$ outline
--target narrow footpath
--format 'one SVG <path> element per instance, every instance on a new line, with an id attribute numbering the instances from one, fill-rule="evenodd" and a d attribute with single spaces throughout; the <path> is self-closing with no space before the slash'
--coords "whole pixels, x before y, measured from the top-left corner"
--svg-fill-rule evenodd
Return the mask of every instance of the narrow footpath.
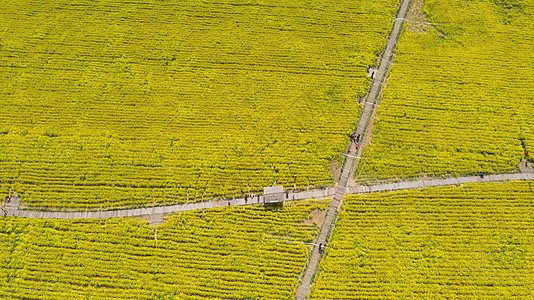
<path id="1" fill-rule="evenodd" d="M 27 210 L 19 210 L 20 200 L 19 196 L 13 196 L 5 206 L 9 216 L 48 219 L 68 219 L 91 218 L 109 218 L 122 217 L 155 216 L 177 212 L 208 209 L 219 207 L 241 205 L 253 205 L 264 202 L 260 199 L 256 198 L 246 201 L 242 198 L 227 201 L 217 200 L 168 206 L 150 207 L 135 209 L 111 210 L 106 211 L 50 212 Z M 407 181 L 366 186 L 347 186 L 344 193 L 342 189 L 331 188 L 323 190 L 316 190 L 304 192 L 288 194 L 288 200 L 299 200 L 330 197 L 334 196 L 337 192 L 349 194 L 362 194 L 374 192 L 381 192 L 441 186 L 454 185 L 477 182 L 500 182 L 522 180 L 534 180 L 534 173 L 530 167 L 521 173 L 488 175 L 483 177 L 477 176 L 455 177 L 440 179 Z M 334 206 L 339 206 L 339 203 Z"/>
<path id="2" fill-rule="evenodd" d="M 69 219 L 92 218 L 109 218 L 132 217 L 149 216 L 150 225 L 159 225 L 163 223 L 163 216 L 170 213 L 194 210 L 200 210 L 226 206 L 243 205 L 249 205 L 263 203 L 263 199 L 259 196 L 245 200 L 244 198 L 240 198 L 228 200 L 214 200 L 202 202 L 189 203 L 165 206 L 146 207 L 135 209 L 124 209 L 100 211 L 78 211 L 72 212 L 50 211 L 40 211 L 19 209 L 20 199 L 16 194 L 5 206 L 8 211 L 7 215 L 21 217 L 47 219 Z M 288 192 L 287 196 L 287 200 L 299 200 L 317 198 L 331 197 L 336 192 L 334 188 L 319 190 L 313 190 L 295 193 Z"/>
<path id="3" fill-rule="evenodd" d="M 345 156 L 339 181 L 336 187 L 318 190 L 313 190 L 286 194 L 286 200 L 299 200 L 317 198 L 333 197 L 332 201 L 322 226 L 316 239 L 310 252 L 308 264 L 300 279 L 295 296 L 296 300 L 304 300 L 308 298 L 316 275 L 319 270 L 322 255 L 319 251 L 318 244 L 327 245 L 336 225 L 337 217 L 342 201 L 346 194 L 359 194 L 454 185 L 481 182 L 499 182 L 523 180 L 534 180 L 534 170 L 532 165 L 523 159 L 519 167 L 520 173 L 456 177 L 425 180 L 418 180 L 379 184 L 367 186 L 347 186 L 354 166 L 358 165 L 362 149 L 369 143 L 373 121 L 373 116 L 379 103 L 381 90 L 387 77 L 396 45 L 402 30 L 405 18 L 410 4 L 410 0 L 401 0 L 395 21 L 382 55 L 378 60 L 378 67 L 375 73 L 369 92 L 365 98 L 364 105 L 353 135 L 360 137 L 358 141 L 350 140 Z M 201 210 L 227 206 L 246 205 L 253 205 L 263 203 L 261 196 L 246 199 L 242 198 L 227 200 L 219 200 L 163 206 L 147 207 L 132 209 L 122 209 L 99 211 L 76 211 L 72 212 L 50 211 L 41 211 L 20 209 L 20 197 L 16 193 L 4 204 L 5 216 L 11 216 L 29 218 L 52 219 L 114 218 L 129 217 L 148 217 L 150 225 L 156 226 L 164 223 L 164 215 L 182 211 Z"/>
<path id="4" fill-rule="evenodd" d="M 369 92 L 364 102 L 365 104 L 360 115 L 355 131 L 355 135 L 360 137 L 361 140 L 365 139 L 366 129 L 378 102 L 383 81 L 387 78 L 387 73 L 389 69 L 389 61 L 393 55 L 396 43 L 402 31 L 403 23 L 409 7 L 410 0 L 402 0 L 399 7 L 397 16 L 395 19 L 393 27 L 381 57 L 378 61 L 378 68 L 373 81 Z M 348 152 L 345 159 L 340 179 L 331 205 L 317 239 L 316 244 L 326 244 L 328 237 L 335 227 L 335 223 L 339 207 L 346 192 L 348 178 L 354 164 L 358 164 L 362 148 L 357 149 L 355 144 L 351 139 Z M 303 300 L 307 298 L 312 286 L 315 275 L 318 270 L 322 256 L 317 247 L 313 247 L 310 256 L 309 261 L 296 292 L 295 299 L 299 300 Z"/>

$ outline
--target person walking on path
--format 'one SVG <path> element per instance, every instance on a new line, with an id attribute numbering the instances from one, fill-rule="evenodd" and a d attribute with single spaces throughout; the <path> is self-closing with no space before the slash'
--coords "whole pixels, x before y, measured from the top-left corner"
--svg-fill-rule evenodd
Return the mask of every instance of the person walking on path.
<path id="1" fill-rule="evenodd" d="M 244 198 L 246 204 L 248 200 L 248 195 L 245 195 Z"/>
<path id="2" fill-rule="evenodd" d="M 4 214 L 4 217 L 8 217 L 7 216 L 8 211 L 4 208 L 2 210 Z"/>

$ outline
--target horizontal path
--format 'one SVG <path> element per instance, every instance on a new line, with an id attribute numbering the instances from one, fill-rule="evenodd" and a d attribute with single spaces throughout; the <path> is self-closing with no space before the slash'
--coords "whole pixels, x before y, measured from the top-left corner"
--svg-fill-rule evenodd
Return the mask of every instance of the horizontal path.
<path id="1" fill-rule="evenodd" d="M 90 218 L 107 218 L 130 217 L 153 215 L 160 215 L 177 212 L 195 210 L 200 210 L 226 206 L 231 205 L 243 205 L 263 203 L 263 197 L 258 196 L 253 199 L 248 198 L 246 202 L 244 198 L 240 198 L 229 200 L 216 200 L 201 202 L 164 206 L 149 207 L 134 209 L 125 209 L 101 211 L 56 212 L 50 211 L 18 210 L 19 201 L 16 198 L 6 205 L 9 216 L 49 219 L 67 219 Z M 287 200 L 297 200 L 328 197 L 334 195 L 335 187 L 322 190 L 314 190 L 295 193 L 288 192 Z"/>
<path id="2" fill-rule="evenodd" d="M 8 216 L 12 216 L 47 219 L 67 219 L 90 218 L 103 218 L 132 217 L 161 214 L 166 214 L 176 212 L 207 209 L 228 206 L 229 202 L 231 206 L 240 205 L 249 205 L 263 203 L 262 198 L 255 197 L 252 201 L 249 197 L 247 202 L 242 198 L 231 200 L 217 200 L 177 205 L 153 207 L 134 209 L 115 210 L 105 211 L 69 212 L 46 212 L 27 210 L 18 210 L 18 200 L 16 198 L 5 206 L 8 211 Z M 460 177 L 443 179 L 421 180 L 382 184 L 367 186 L 352 186 L 346 188 L 346 194 L 363 194 L 373 192 L 380 192 L 441 186 L 454 185 L 477 182 L 490 182 L 524 180 L 534 180 L 534 173 L 515 173 L 513 174 L 507 174 L 487 175 L 483 177 L 477 176 Z M 335 187 L 323 190 L 315 190 L 288 194 L 288 200 L 299 200 L 316 198 L 333 197 L 336 192 Z"/>
<path id="3" fill-rule="evenodd" d="M 456 177 L 440 179 L 409 181 L 394 183 L 383 184 L 368 186 L 355 186 L 347 188 L 347 194 L 358 194 L 374 192 L 379 192 L 401 190 L 442 186 L 463 184 L 467 183 L 482 182 L 514 181 L 517 180 L 534 180 L 534 173 L 515 173 L 513 174 L 507 174 L 485 175 L 484 177 L 478 176 Z"/>

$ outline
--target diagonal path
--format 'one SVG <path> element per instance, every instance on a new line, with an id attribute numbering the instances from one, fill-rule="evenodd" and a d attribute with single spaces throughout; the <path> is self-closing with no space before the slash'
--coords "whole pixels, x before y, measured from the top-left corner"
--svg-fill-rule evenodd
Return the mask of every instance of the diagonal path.
<path id="1" fill-rule="evenodd" d="M 529 163 L 526 159 L 523 159 L 520 163 L 520 169 L 521 173 L 533 173 L 534 171 L 532 164 L 533 163 Z"/>
<path id="2" fill-rule="evenodd" d="M 351 142 L 348 148 L 351 155 L 347 155 L 344 163 L 340 180 L 336 188 L 288 194 L 288 200 L 294 200 L 334 196 L 331 205 L 317 239 L 317 243 L 326 243 L 335 226 L 338 209 L 346 193 L 357 194 L 421 188 L 479 182 L 489 182 L 523 180 L 534 180 L 534 173 L 531 165 L 527 166 L 526 162 L 521 162 L 521 173 L 488 175 L 483 177 L 473 176 L 439 179 L 409 181 L 368 186 L 360 186 L 346 187 L 352 167 L 358 163 L 362 148 L 357 149 L 355 144 Z M 247 205 L 260 203 L 260 198 L 246 200 L 242 198 L 231 200 L 217 200 L 179 205 L 103 211 L 53 212 L 44 212 L 19 209 L 20 199 L 16 194 L 5 206 L 11 216 L 38 218 L 73 219 L 82 218 L 100 218 L 131 217 L 148 215 L 151 224 L 158 225 L 162 223 L 164 214 L 183 211 L 206 209 L 231 205 Z M 395 22 L 382 56 L 379 60 L 379 66 L 366 99 L 356 127 L 355 133 L 368 141 L 373 123 L 372 116 L 378 103 L 380 92 L 388 73 L 396 43 L 399 38 L 410 0 L 402 0 Z M 320 266 L 321 256 L 316 246 L 311 251 L 309 262 L 296 292 L 295 299 L 306 299 L 311 289 L 315 275 Z"/>
<path id="3" fill-rule="evenodd" d="M 400 35 L 406 14 L 409 6 L 410 0 L 402 0 L 399 7 L 397 17 L 394 22 L 393 28 L 390 34 L 381 58 L 379 60 L 379 66 L 369 92 L 365 100 L 365 105 L 359 118 L 356 128 L 355 134 L 365 140 L 366 129 L 377 103 L 383 81 L 386 79 L 389 68 L 389 61 L 393 55 L 396 43 Z M 338 209 L 346 192 L 346 187 L 348 178 L 354 163 L 358 164 L 361 148 L 357 149 L 352 141 L 349 145 L 349 153 L 356 153 L 356 156 L 348 155 L 345 160 L 340 180 L 337 187 L 333 200 L 318 237 L 318 243 L 326 243 L 329 235 L 335 226 L 335 221 Z M 300 284 L 297 288 L 295 299 L 306 299 L 311 289 L 314 276 L 319 266 L 321 258 L 318 247 L 313 247 L 308 265 L 303 274 Z"/>

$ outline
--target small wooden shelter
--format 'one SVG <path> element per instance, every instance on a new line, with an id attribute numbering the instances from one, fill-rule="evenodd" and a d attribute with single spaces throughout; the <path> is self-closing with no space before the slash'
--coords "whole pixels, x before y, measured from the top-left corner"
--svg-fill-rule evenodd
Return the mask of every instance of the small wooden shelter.
<path id="1" fill-rule="evenodd" d="M 285 199 L 285 192 L 283 186 L 273 186 L 269 187 L 264 187 L 264 203 L 274 203 L 283 202 Z"/>

